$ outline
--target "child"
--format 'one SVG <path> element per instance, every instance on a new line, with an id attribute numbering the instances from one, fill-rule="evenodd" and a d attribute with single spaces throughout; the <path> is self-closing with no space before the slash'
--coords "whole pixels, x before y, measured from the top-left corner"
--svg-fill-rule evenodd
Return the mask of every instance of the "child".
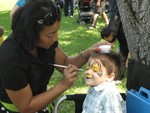
<path id="1" fill-rule="evenodd" d="M 129 52 L 126 39 L 124 36 L 125 35 L 120 35 L 122 36 L 118 35 L 121 33 L 118 34 L 118 31 L 112 29 L 108 26 L 107 26 L 103 28 L 100 33 L 101 34 L 101 38 L 112 44 L 113 47 L 115 52 L 118 54 L 122 54 L 120 55 L 124 58 L 122 58 L 124 63 L 124 66 L 125 64 L 127 68 Z"/>
<path id="2" fill-rule="evenodd" d="M 113 53 L 96 53 L 90 56 L 87 66 L 87 70 L 85 72 L 85 80 L 87 85 L 90 86 L 83 104 L 83 109 L 82 113 L 126 113 L 126 106 L 125 102 L 118 91 L 115 85 L 115 80 L 119 79 L 123 69 L 122 63 L 119 56 Z"/>
<path id="3" fill-rule="evenodd" d="M 111 22 L 110 20 L 110 24 L 102 29 L 101 34 L 101 38 L 106 40 L 111 43 L 114 43 L 112 42 L 116 41 L 116 38 L 119 42 L 120 46 L 119 45 L 121 55 L 123 56 L 125 62 L 127 59 L 129 50 L 128 49 L 127 41 L 122 27 L 122 23 L 118 21 L 120 20 L 116 18 L 119 18 L 118 16 L 115 16 L 115 20 L 114 18 Z"/>
<path id="4" fill-rule="evenodd" d="M 109 26 L 105 26 L 100 33 L 101 34 L 101 38 L 106 40 L 107 41 L 111 43 L 115 41 L 117 38 L 117 33 L 109 28 Z"/>
<path id="5" fill-rule="evenodd" d="M 3 41 L 4 28 L 5 27 L 0 26 L 0 46 Z"/>
<path id="6" fill-rule="evenodd" d="M 120 46 L 118 39 L 117 41 L 117 37 L 116 32 L 114 32 L 107 26 L 103 28 L 100 33 L 102 40 L 100 41 L 104 42 L 102 41 L 106 41 L 110 43 L 111 43 L 112 46 L 115 53 L 116 52 L 118 55 L 120 52 L 119 46 Z"/>

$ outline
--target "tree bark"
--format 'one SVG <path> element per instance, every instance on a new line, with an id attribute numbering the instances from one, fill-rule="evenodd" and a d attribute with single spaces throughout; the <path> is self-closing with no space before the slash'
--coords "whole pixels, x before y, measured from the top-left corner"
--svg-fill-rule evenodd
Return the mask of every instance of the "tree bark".
<path id="1" fill-rule="evenodd" d="M 132 59 L 139 61 L 147 65 L 150 65 L 150 0 L 117 0 L 118 7 L 120 14 L 123 27 L 127 41 L 129 49 L 131 56 Z"/>

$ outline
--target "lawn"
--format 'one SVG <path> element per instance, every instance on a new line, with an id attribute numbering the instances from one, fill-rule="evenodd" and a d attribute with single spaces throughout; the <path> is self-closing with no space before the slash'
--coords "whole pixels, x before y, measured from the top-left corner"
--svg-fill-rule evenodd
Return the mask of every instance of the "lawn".
<path id="1" fill-rule="evenodd" d="M 61 26 L 59 32 L 58 31 L 59 37 L 59 41 L 60 45 L 63 49 L 68 55 L 74 55 L 78 54 L 83 50 L 87 48 L 93 44 L 101 40 L 99 33 L 100 29 L 104 26 L 104 24 L 101 18 L 99 18 L 98 24 L 96 29 L 92 30 L 87 29 L 87 28 L 90 24 L 88 23 L 84 25 L 79 25 L 81 24 L 77 23 L 78 13 L 77 6 L 75 9 L 75 14 L 73 18 L 69 17 L 64 17 L 63 11 L 62 10 L 62 15 Z M 11 27 L 9 15 L 10 11 L 17 0 L 0 0 L 0 26 L 4 26 L 5 27 L 5 31 L 4 38 L 6 38 L 11 32 Z M 86 92 L 88 88 L 85 84 L 83 77 L 83 72 L 79 72 L 79 76 L 77 81 L 74 85 L 73 87 L 66 91 L 63 95 L 68 94 L 82 93 L 86 93 Z M 61 74 L 56 71 L 55 72 L 49 82 L 49 83 L 48 87 L 52 87 L 60 81 L 62 77 L 61 78 Z M 123 80 L 123 84 L 119 85 L 119 90 L 122 92 L 124 92 L 125 86 L 125 80 Z M 83 68 L 85 68 L 84 66 Z"/>

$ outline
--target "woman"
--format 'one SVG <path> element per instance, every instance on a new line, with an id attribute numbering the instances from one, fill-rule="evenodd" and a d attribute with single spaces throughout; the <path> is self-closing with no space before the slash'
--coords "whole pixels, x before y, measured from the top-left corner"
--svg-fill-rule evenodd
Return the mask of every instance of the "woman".
<path id="1" fill-rule="evenodd" d="M 54 100 L 59 96 L 65 91 L 71 87 L 77 79 L 78 69 L 77 67 L 83 66 L 86 62 L 91 53 L 97 50 L 97 47 L 101 44 L 96 44 L 82 52 L 79 55 L 72 57 L 67 56 L 59 46 L 57 33 L 59 29 L 60 25 L 60 15 L 59 11 L 50 0 L 38 0 L 32 1 L 28 0 L 26 4 L 18 9 L 14 14 L 12 21 L 12 33 L 3 43 L 0 48 L 0 102 L 1 106 L 0 113 L 12 113 L 16 112 L 27 113 L 48 113 L 46 106 Z M 65 65 L 68 67 L 64 69 L 62 68 L 55 68 L 59 71 L 63 73 L 63 77 L 61 81 L 52 88 L 47 90 L 47 85 L 54 71 L 54 66 L 48 64 L 54 64 Z"/>

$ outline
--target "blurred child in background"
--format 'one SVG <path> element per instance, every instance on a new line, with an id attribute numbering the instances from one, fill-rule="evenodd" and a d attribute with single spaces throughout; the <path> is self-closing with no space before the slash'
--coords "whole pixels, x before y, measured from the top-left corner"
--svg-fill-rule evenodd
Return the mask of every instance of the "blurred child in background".
<path id="1" fill-rule="evenodd" d="M 119 50 L 118 54 L 120 52 L 121 55 L 124 63 L 126 66 L 127 68 L 127 63 L 129 51 L 126 38 L 123 30 L 122 23 L 121 23 L 119 14 L 115 14 L 117 15 L 114 17 L 115 18 L 111 20 L 108 26 L 104 27 L 100 32 L 101 38 L 105 40 L 113 45 L 115 45 L 118 40 L 119 44 Z"/>
<path id="2" fill-rule="evenodd" d="M 0 26 L 0 46 L 1 44 L 4 40 L 3 37 L 4 31 L 5 31 L 3 26 Z"/>

